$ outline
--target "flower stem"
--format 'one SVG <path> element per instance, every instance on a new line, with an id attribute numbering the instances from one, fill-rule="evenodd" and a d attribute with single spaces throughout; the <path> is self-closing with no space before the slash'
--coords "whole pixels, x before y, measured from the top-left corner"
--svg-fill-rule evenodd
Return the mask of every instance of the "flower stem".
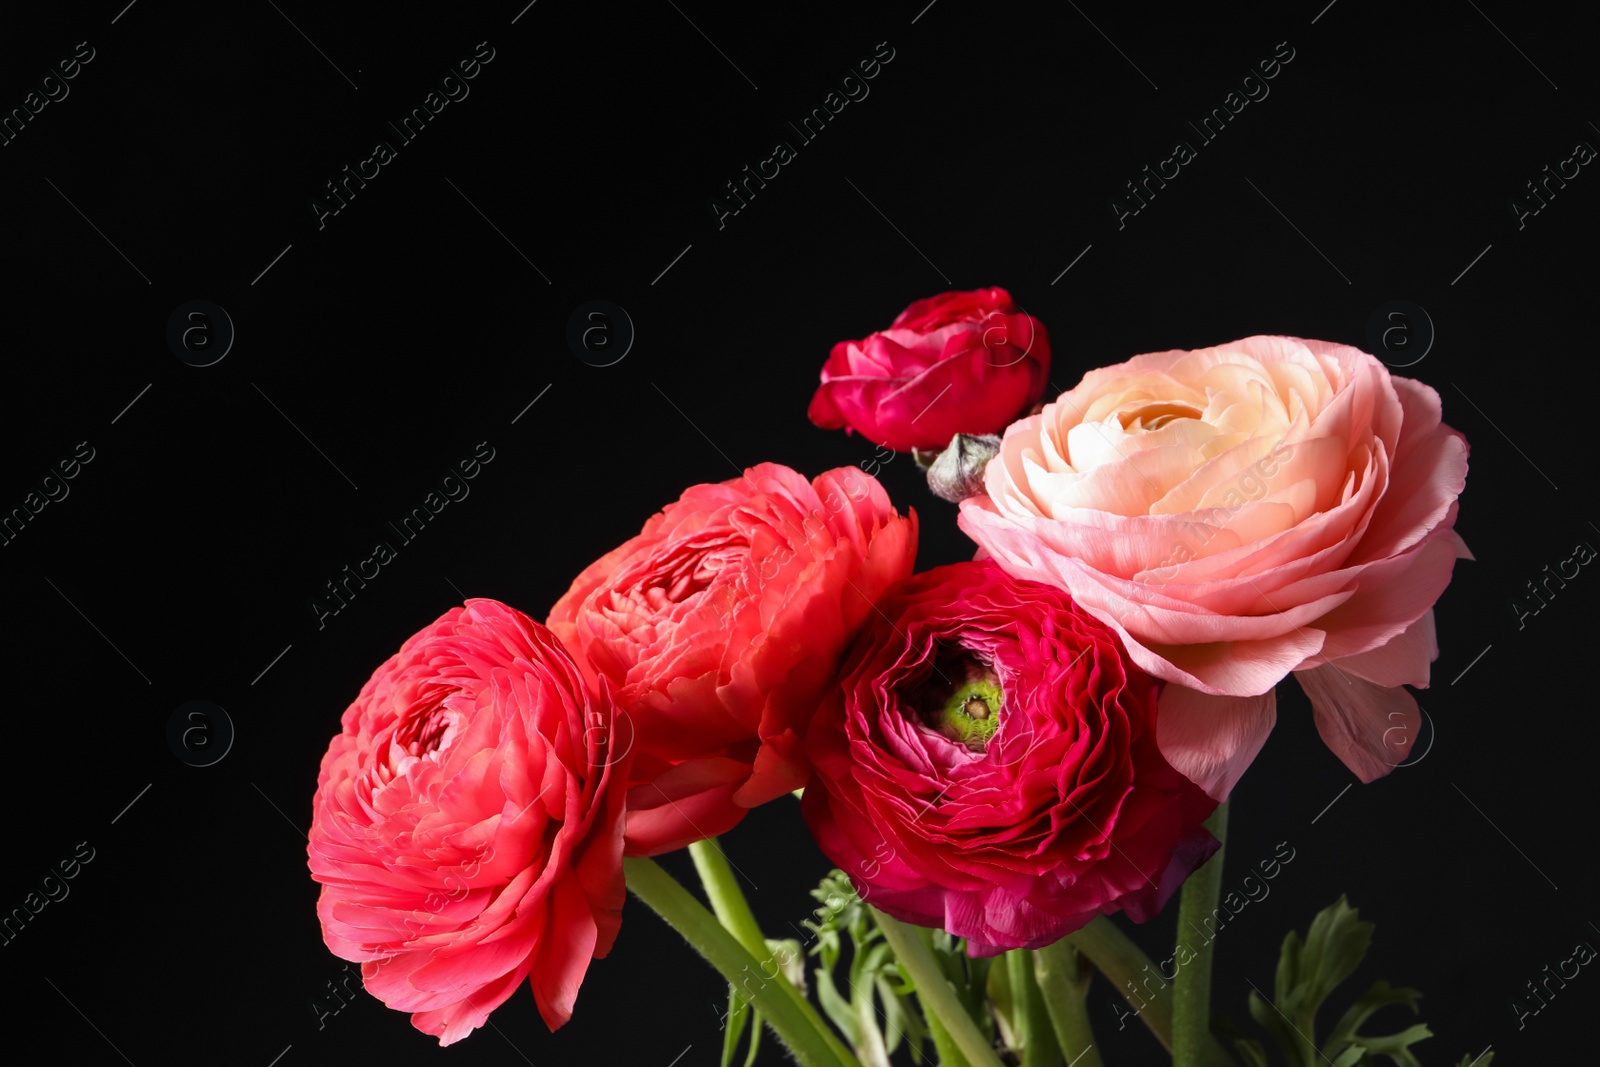
<path id="1" fill-rule="evenodd" d="M 761 960 L 769 955 L 765 938 L 719 842 L 713 837 L 689 844 L 688 849 L 714 913 L 724 926 L 745 949 Z"/>
<path id="2" fill-rule="evenodd" d="M 1066 940 L 1093 963 L 1127 1001 L 1165 1049 L 1172 1050 L 1172 998 L 1170 985 L 1162 979 L 1153 962 L 1104 915 L 1099 915 L 1077 931 L 1067 936 Z M 1159 987 L 1152 989 L 1148 982 L 1153 976 Z"/>
<path id="3" fill-rule="evenodd" d="M 919 989 L 918 994 L 919 1004 L 935 1048 L 938 1067 L 970 1067 L 967 1060 L 955 1043 L 949 1031 L 941 1021 L 938 1014 L 923 999 Z M 928 950 L 932 951 L 932 931 L 921 927 L 912 927 L 912 931 Z"/>
<path id="4" fill-rule="evenodd" d="M 1218 851 L 1186 880 L 1181 890 L 1178 923 L 1179 944 L 1193 955 L 1188 962 L 1181 964 L 1175 978 L 1172 1008 L 1172 1047 L 1174 1067 L 1196 1067 L 1217 1061 L 1208 1057 L 1208 1046 L 1215 1043 L 1210 1031 L 1210 998 L 1213 951 L 1211 938 L 1197 945 L 1187 940 L 1190 931 L 1200 931 L 1205 920 L 1214 916 L 1221 890 L 1224 850 L 1220 846 Z M 1204 824 L 1220 842 L 1225 842 L 1228 806 L 1224 800 Z"/>
<path id="5" fill-rule="evenodd" d="M 970 1067 L 1001 1067 L 1000 1060 L 964 1007 L 929 949 L 910 927 L 872 907 L 871 912 L 899 962 L 911 976 L 927 1016 L 937 1015 Z"/>
<path id="6" fill-rule="evenodd" d="M 781 975 L 768 980 L 757 958 L 727 931 L 719 920 L 653 860 L 642 857 L 624 857 L 625 880 L 629 889 L 688 941 L 732 985 L 742 990 L 803 1067 L 860 1067 L 837 1040 L 814 1009 Z"/>
<path id="7" fill-rule="evenodd" d="M 1067 939 L 1033 952 L 1034 975 L 1061 1052 L 1076 1067 L 1102 1067 L 1086 1008 L 1085 1000 L 1092 975 L 1087 963 Z"/>
<path id="8" fill-rule="evenodd" d="M 717 839 L 712 837 L 691 844 L 688 849 L 714 912 L 721 923 L 761 964 L 764 980 L 766 963 L 776 962 L 733 870 Z M 782 991 L 816 1019 L 836 1059 L 847 1064 L 855 1061 L 834 1032 L 815 1012 L 807 998 L 786 979 L 780 967 L 775 967 L 776 973 L 771 979 Z"/>
<path id="9" fill-rule="evenodd" d="M 1057 1045 L 1052 1024 L 1035 978 L 1032 953 L 1025 949 L 1014 949 L 1005 953 L 1011 991 L 1013 1031 L 1020 1054 L 1020 1067 L 1056 1067 L 1060 1060 L 1060 1051 Z"/>

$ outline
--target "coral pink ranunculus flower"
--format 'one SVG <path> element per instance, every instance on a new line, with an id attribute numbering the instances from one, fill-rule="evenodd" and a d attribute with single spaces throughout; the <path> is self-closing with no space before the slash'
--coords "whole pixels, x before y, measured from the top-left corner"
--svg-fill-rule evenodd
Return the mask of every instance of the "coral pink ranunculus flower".
<path id="1" fill-rule="evenodd" d="M 1364 782 L 1383 775 L 1404 759 L 1421 723 L 1415 700 L 1401 685 L 1426 686 L 1437 650 L 1432 607 L 1449 581 L 1456 558 L 1471 556 L 1453 528 L 1467 469 L 1467 442 L 1442 421 L 1439 395 L 1423 383 L 1390 375 L 1376 358 L 1349 346 L 1285 337 L 1259 336 L 1211 348 L 1148 354 L 1090 373 L 1040 413 L 1011 425 L 985 475 L 986 494 L 961 502 L 961 527 L 1010 573 L 1055 583 L 1122 636 L 1132 657 L 1147 671 L 1172 683 L 1162 696 L 1161 745 L 1176 766 L 1223 798 L 1261 746 L 1274 721 L 1273 686 L 1292 670 L 1310 697 L 1321 737 Z"/>
<path id="2" fill-rule="evenodd" d="M 1202 824 L 1217 802 L 1165 761 L 1155 740 L 1158 683 L 1127 659 L 1115 634 L 1053 586 L 1009 577 L 992 560 L 940 567 L 890 589 L 846 656 L 839 681 L 811 723 L 808 740 L 815 773 L 802 798 L 802 812 L 824 852 L 852 881 L 865 900 L 896 918 L 966 937 L 974 957 L 1053 943 L 1099 914 L 1122 910 L 1139 922 L 1154 916 L 1181 882 L 1218 847 Z"/>
<path id="3" fill-rule="evenodd" d="M 944 449 L 956 433 L 995 434 L 1037 402 L 1049 377 L 1050 345 L 1043 324 L 1020 310 L 1003 288 L 991 288 L 965 292 L 949 292 L 912 303 L 886 329 L 862 340 L 836 343 L 821 373 L 821 383 L 807 413 L 823 429 L 851 428 L 871 441 L 897 451 Z"/>
<path id="4" fill-rule="evenodd" d="M 591 693 L 576 666 L 546 627 L 498 601 L 473 598 L 414 636 L 367 681 L 322 760 L 308 851 L 312 876 L 323 886 L 317 908 L 326 943 L 337 956 L 361 963 L 365 987 L 392 1008 L 413 1012 L 412 1024 L 448 1045 L 468 1035 L 526 979 L 544 1020 L 552 1030 L 567 1021 L 590 960 L 607 954 L 618 931 L 625 894 L 621 863 L 626 757 L 611 748 L 612 712 L 606 693 Z"/>
<path id="5" fill-rule="evenodd" d="M 641 533 L 588 567 L 554 607 L 548 622 L 586 671 L 616 684 L 620 731 L 631 735 L 633 763 L 627 829 L 629 855 L 657 855 L 727 831 L 753 807 L 805 785 L 807 773 L 802 735 L 822 693 L 833 682 L 838 658 L 884 588 L 912 572 L 917 544 L 916 513 L 900 517 L 877 481 L 854 467 L 831 470 L 812 481 L 780 464 L 761 464 L 724 483 L 696 485 L 646 523 Z"/>

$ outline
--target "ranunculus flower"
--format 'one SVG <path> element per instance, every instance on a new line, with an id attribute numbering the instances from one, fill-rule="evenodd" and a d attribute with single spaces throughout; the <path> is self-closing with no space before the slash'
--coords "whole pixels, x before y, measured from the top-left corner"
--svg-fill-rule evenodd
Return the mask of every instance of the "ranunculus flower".
<path id="1" fill-rule="evenodd" d="M 852 428 L 871 441 L 897 451 L 944 449 L 957 432 L 977 435 L 997 433 L 1039 401 L 1049 375 L 1050 345 L 1042 323 L 1019 310 L 1004 288 L 993 288 L 964 292 L 950 292 L 912 303 L 886 329 L 862 340 L 836 343 L 821 373 L 821 382 L 808 411 L 811 421 L 825 429 Z"/>
<path id="2" fill-rule="evenodd" d="M 323 885 L 317 909 L 328 948 L 344 959 L 361 962 L 365 987 L 392 1008 L 413 1012 L 412 1024 L 448 1045 L 468 1035 L 527 978 L 541 1015 L 552 1031 L 568 1019 L 590 959 L 606 956 L 618 931 L 625 894 L 621 863 L 626 755 L 612 750 L 612 707 L 605 692 L 591 694 L 575 664 L 545 627 L 497 601 L 473 598 L 414 636 L 367 681 L 322 760 L 307 853 L 313 878 Z"/>
<path id="3" fill-rule="evenodd" d="M 1448 584 L 1457 557 L 1472 558 L 1453 528 L 1467 469 L 1467 442 L 1442 421 L 1439 395 L 1423 383 L 1390 375 L 1377 358 L 1349 346 L 1259 335 L 1215 348 L 1154 353 L 1094 371 L 1036 415 L 1012 425 L 986 471 L 986 494 L 962 502 L 960 526 L 1009 572 L 1065 587 L 1080 605 L 1117 630 L 1140 667 L 1174 684 L 1163 693 L 1161 744 L 1171 762 L 1222 798 L 1254 757 L 1274 721 L 1273 686 L 1293 670 L 1310 698 L 1321 737 L 1364 782 L 1383 775 L 1404 759 L 1421 723 L 1415 701 L 1401 684 L 1425 687 L 1437 651 L 1432 606 Z"/>
<path id="4" fill-rule="evenodd" d="M 846 656 L 839 681 L 811 723 L 808 745 L 815 772 L 802 797 L 802 813 L 824 853 L 850 877 L 865 900 L 896 918 L 965 937 L 974 957 L 1050 944 L 1102 913 L 1124 910 L 1137 922 L 1153 917 L 1183 880 L 1218 847 L 1202 824 L 1217 803 L 1165 761 L 1155 739 L 1158 683 L 1127 659 L 1115 634 L 1053 586 L 1010 577 L 990 560 L 940 567 L 890 589 Z"/>
<path id="5" fill-rule="evenodd" d="M 621 732 L 630 733 L 634 759 L 626 833 L 629 855 L 655 855 L 731 829 L 750 809 L 802 786 L 807 778 L 802 735 L 822 693 L 833 681 L 839 656 L 885 588 L 912 572 L 917 542 L 916 513 L 900 517 L 877 481 L 854 467 L 831 470 L 811 482 L 785 466 L 763 463 L 724 483 L 696 485 L 646 523 L 641 533 L 588 567 L 554 607 L 548 622 L 587 672 L 616 684 Z"/>

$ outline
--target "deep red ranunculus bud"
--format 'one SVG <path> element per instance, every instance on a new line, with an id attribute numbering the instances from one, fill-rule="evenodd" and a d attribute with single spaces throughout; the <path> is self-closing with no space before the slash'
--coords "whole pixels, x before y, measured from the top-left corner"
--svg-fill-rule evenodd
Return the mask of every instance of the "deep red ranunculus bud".
<path id="1" fill-rule="evenodd" d="M 898 919 L 967 938 L 973 957 L 1049 945 L 1100 914 L 1123 910 L 1137 922 L 1153 917 L 1188 875 L 1219 847 L 1202 824 L 1217 802 L 1168 764 L 1155 743 L 1158 683 L 1129 660 L 1117 636 L 1053 586 L 1010 577 L 990 561 L 940 567 L 901 582 L 885 595 L 843 662 L 840 681 L 814 717 L 807 738 L 813 773 L 801 810 L 823 851 L 852 881 L 865 900 Z"/>
<path id="2" fill-rule="evenodd" d="M 949 292 L 912 303 L 884 330 L 862 340 L 836 343 L 821 373 L 821 383 L 807 411 L 812 422 L 825 429 L 851 428 L 871 441 L 897 451 L 942 450 L 956 433 L 997 434 L 1039 401 L 1049 375 L 1050 345 L 1043 324 L 1019 309 L 1004 288 L 990 288 L 966 292 Z"/>

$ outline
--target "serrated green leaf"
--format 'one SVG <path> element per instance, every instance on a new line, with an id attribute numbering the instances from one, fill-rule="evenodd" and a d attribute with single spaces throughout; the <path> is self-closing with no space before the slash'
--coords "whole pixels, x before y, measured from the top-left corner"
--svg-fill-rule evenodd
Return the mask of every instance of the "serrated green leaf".
<path id="1" fill-rule="evenodd" d="M 819 1005 L 830 1020 L 854 1047 L 857 1043 L 858 1035 L 854 1013 L 849 1001 L 842 997 L 835 986 L 831 972 L 819 968 L 814 972 Z"/>
<path id="2" fill-rule="evenodd" d="M 1294 1029 L 1279 1011 L 1252 989 L 1248 1001 L 1250 1013 L 1257 1023 L 1267 1030 L 1293 1067 L 1311 1067 L 1304 1063 L 1304 1042 L 1298 1040 Z"/>
<path id="3" fill-rule="evenodd" d="M 1244 1067 L 1269 1067 L 1269 1062 L 1266 1055 L 1264 1047 L 1260 1041 L 1253 1039 L 1236 1039 L 1233 1044 Z"/>
<path id="4" fill-rule="evenodd" d="M 1408 1051 L 1410 1045 L 1433 1036 L 1427 1025 L 1418 1023 L 1395 1035 L 1373 1036 L 1362 1035 L 1357 1037 L 1356 1042 L 1371 1054 L 1388 1056 L 1396 1062 L 1409 1065 L 1414 1058 Z"/>
<path id="5" fill-rule="evenodd" d="M 1418 1010 L 1417 1002 L 1421 995 L 1416 989 L 1391 987 L 1387 981 L 1380 980 L 1374 983 L 1367 993 L 1347 1010 L 1333 1029 L 1324 1048 L 1324 1054 L 1331 1056 L 1353 1042 L 1366 1043 L 1367 1039 L 1358 1036 L 1357 1032 L 1370 1016 L 1382 1008 L 1392 1005 L 1407 1005 L 1415 1015 Z"/>
<path id="6" fill-rule="evenodd" d="M 852 966 L 852 980 L 857 986 L 873 981 L 892 959 L 890 945 L 881 941 L 862 952 L 858 946 Z"/>
<path id="7" fill-rule="evenodd" d="M 1309 1016 L 1314 1014 L 1332 991 L 1352 975 L 1370 948 L 1374 923 L 1360 921 L 1357 910 L 1350 907 L 1342 894 L 1334 904 L 1324 909 L 1314 918 L 1306 938 L 1300 961 L 1300 977 L 1310 988 L 1307 1001 L 1299 1007 Z"/>
<path id="8" fill-rule="evenodd" d="M 906 1013 L 898 997 L 887 987 L 887 983 L 880 979 L 874 982 L 873 987 L 883 1006 L 886 1051 L 891 1055 L 895 1052 L 902 1040 L 907 1038 L 906 1027 Z"/>
<path id="9" fill-rule="evenodd" d="M 1299 935 L 1294 931 L 1290 931 L 1282 942 L 1279 961 L 1275 975 L 1274 1002 L 1281 1005 L 1294 1003 L 1295 989 L 1301 984 L 1300 973 L 1300 958 L 1303 946 Z"/>
<path id="10" fill-rule="evenodd" d="M 1352 1046 L 1331 1061 L 1331 1067 L 1356 1067 L 1361 1061 L 1366 1051 L 1358 1046 Z"/>
<path id="11" fill-rule="evenodd" d="M 1375 1036 L 1359 1032 L 1373 1014 L 1388 1006 L 1405 1005 L 1416 1015 L 1420 991 L 1379 981 L 1343 1013 L 1320 1052 L 1314 1043 L 1317 1012 L 1336 988 L 1353 975 L 1371 947 L 1374 924 L 1362 921 L 1343 896 L 1315 916 L 1303 940 L 1292 930 L 1282 943 L 1275 981 L 1276 1002 L 1252 990 L 1248 1002 L 1251 1015 L 1268 1032 L 1293 1067 L 1374 1067 L 1381 1057 L 1400 1067 L 1422 1067 L 1411 1046 L 1434 1035 L 1419 1022 L 1397 1033 Z M 1259 1043 L 1234 1040 L 1248 1067 L 1266 1067 L 1265 1050 Z M 1466 1058 L 1456 1067 L 1489 1067 L 1489 1056 L 1481 1063 Z"/>

